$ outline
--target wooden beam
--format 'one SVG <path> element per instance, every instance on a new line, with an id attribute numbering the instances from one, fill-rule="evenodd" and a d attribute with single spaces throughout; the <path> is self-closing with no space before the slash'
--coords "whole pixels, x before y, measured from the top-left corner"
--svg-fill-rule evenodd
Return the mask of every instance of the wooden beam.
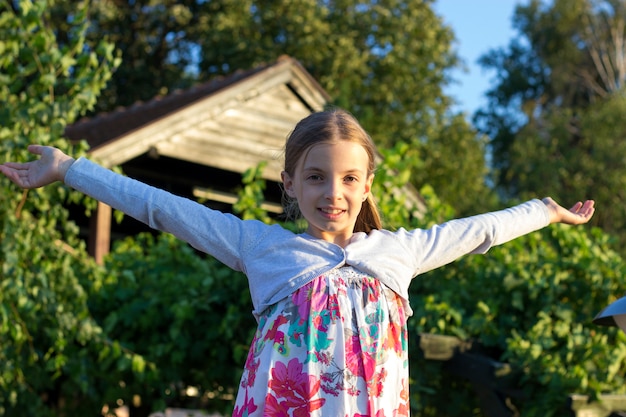
<path id="1" fill-rule="evenodd" d="M 101 265 L 103 262 L 104 256 L 110 252 L 111 242 L 111 223 L 112 211 L 111 207 L 101 202 L 98 202 L 96 211 L 90 220 L 90 230 L 88 242 L 88 253 L 95 259 L 96 263 Z"/>
<path id="2" fill-rule="evenodd" d="M 203 165 L 210 166 L 233 172 L 242 173 L 251 168 L 258 166 L 260 162 L 266 161 L 267 165 L 262 174 L 262 178 L 278 182 L 281 181 L 280 175 L 281 167 L 281 162 L 271 158 L 265 158 L 242 152 L 236 148 L 214 147 L 204 146 L 203 151 L 193 147 L 161 143 L 157 148 L 160 155 L 192 162 Z"/>
<path id="3" fill-rule="evenodd" d="M 294 66 L 292 69 L 292 77 L 289 84 L 301 98 L 305 102 L 315 111 L 321 111 L 330 100 L 330 98 L 326 97 L 322 89 L 318 86 L 316 81 L 311 78 L 308 74 L 301 71 Z"/>
<path id="4" fill-rule="evenodd" d="M 239 200 L 239 197 L 235 194 L 209 189 L 207 188 L 195 187 L 193 190 L 193 194 L 196 198 L 200 198 L 224 203 L 232 205 L 236 204 Z M 260 208 L 270 213 L 279 214 L 283 213 L 283 209 L 281 205 L 273 202 L 263 201 Z"/>

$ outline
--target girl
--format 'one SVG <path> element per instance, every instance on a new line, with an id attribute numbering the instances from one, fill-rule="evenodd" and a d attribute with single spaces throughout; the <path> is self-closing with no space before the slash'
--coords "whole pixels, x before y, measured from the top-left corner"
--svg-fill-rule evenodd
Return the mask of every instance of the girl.
<path id="1" fill-rule="evenodd" d="M 311 114 L 297 124 L 286 143 L 285 166 L 282 176 L 288 214 L 303 216 L 308 225 L 305 233 L 295 234 L 277 225 L 269 226 L 257 221 L 244 221 L 111 172 L 83 158 L 75 160 L 56 148 L 32 145 L 27 149 L 41 158 L 27 163 L 3 163 L 0 171 L 20 187 L 31 188 L 43 186 L 58 180 L 160 230 L 171 233 L 247 276 L 258 326 L 245 365 L 233 416 L 409 416 L 407 338 L 406 319 L 412 312 L 407 300 L 410 281 L 419 274 L 448 263 L 465 254 L 486 252 L 489 248 L 556 222 L 578 224 L 587 223 L 594 213 L 594 201 L 577 202 L 569 211 L 550 199 L 534 200 L 505 210 L 453 221 L 425 230 L 384 231 L 371 192 L 375 167 L 375 147 L 371 139 L 354 118 L 342 109 Z"/>

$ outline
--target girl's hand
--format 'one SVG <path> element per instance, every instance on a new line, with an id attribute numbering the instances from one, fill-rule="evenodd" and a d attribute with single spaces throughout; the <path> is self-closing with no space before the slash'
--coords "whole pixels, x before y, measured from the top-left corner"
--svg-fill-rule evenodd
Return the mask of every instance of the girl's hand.
<path id="1" fill-rule="evenodd" d="M 578 202 L 568 210 L 558 204 L 550 196 L 543 199 L 550 212 L 550 223 L 562 223 L 575 225 L 587 223 L 591 218 L 595 210 L 593 200 L 587 200 L 584 202 Z"/>
<path id="2" fill-rule="evenodd" d="M 7 162 L 0 165 L 0 172 L 7 177 L 18 186 L 24 188 L 38 188 L 52 183 L 56 181 L 64 181 L 65 175 L 67 171 L 75 160 L 58 149 L 50 146 L 30 145 L 27 150 L 35 155 L 40 155 L 40 159 L 25 163 L 21 163 Z"/>

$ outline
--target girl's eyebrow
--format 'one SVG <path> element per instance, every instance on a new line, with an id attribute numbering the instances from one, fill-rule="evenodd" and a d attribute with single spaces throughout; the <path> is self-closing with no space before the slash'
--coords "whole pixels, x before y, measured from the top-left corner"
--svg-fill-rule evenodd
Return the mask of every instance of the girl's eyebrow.
<path id="1" fill-rule="evenodd" d="M 314 166 L 307 166 L 309 167 L 304 167 L 303 166 L 302 171 L 311 172 L 325 172 L 325 170 L 321 168 Z M 349 174 L 360 173 L 360 174 L 364 173 L 364 171 L 360 169 L 356 168 L 352 168 L 342 172 L 344 173 L 342 174 Z"/>

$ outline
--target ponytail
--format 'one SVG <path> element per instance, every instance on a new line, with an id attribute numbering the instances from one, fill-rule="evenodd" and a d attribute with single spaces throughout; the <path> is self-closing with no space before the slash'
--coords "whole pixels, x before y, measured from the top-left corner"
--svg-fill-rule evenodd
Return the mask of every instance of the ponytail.
<path id="1" fill-rule="evenodd" d="M 382 224 L 379 212 L 376 204 L 371 194 L 369 194 L 367 198 L 363 204 L 360 212 L 357 218 L 354 228 L 354 232 L 363 232 L 368 233 L 373 230 L 378 229 L 382 229 Z"/>

